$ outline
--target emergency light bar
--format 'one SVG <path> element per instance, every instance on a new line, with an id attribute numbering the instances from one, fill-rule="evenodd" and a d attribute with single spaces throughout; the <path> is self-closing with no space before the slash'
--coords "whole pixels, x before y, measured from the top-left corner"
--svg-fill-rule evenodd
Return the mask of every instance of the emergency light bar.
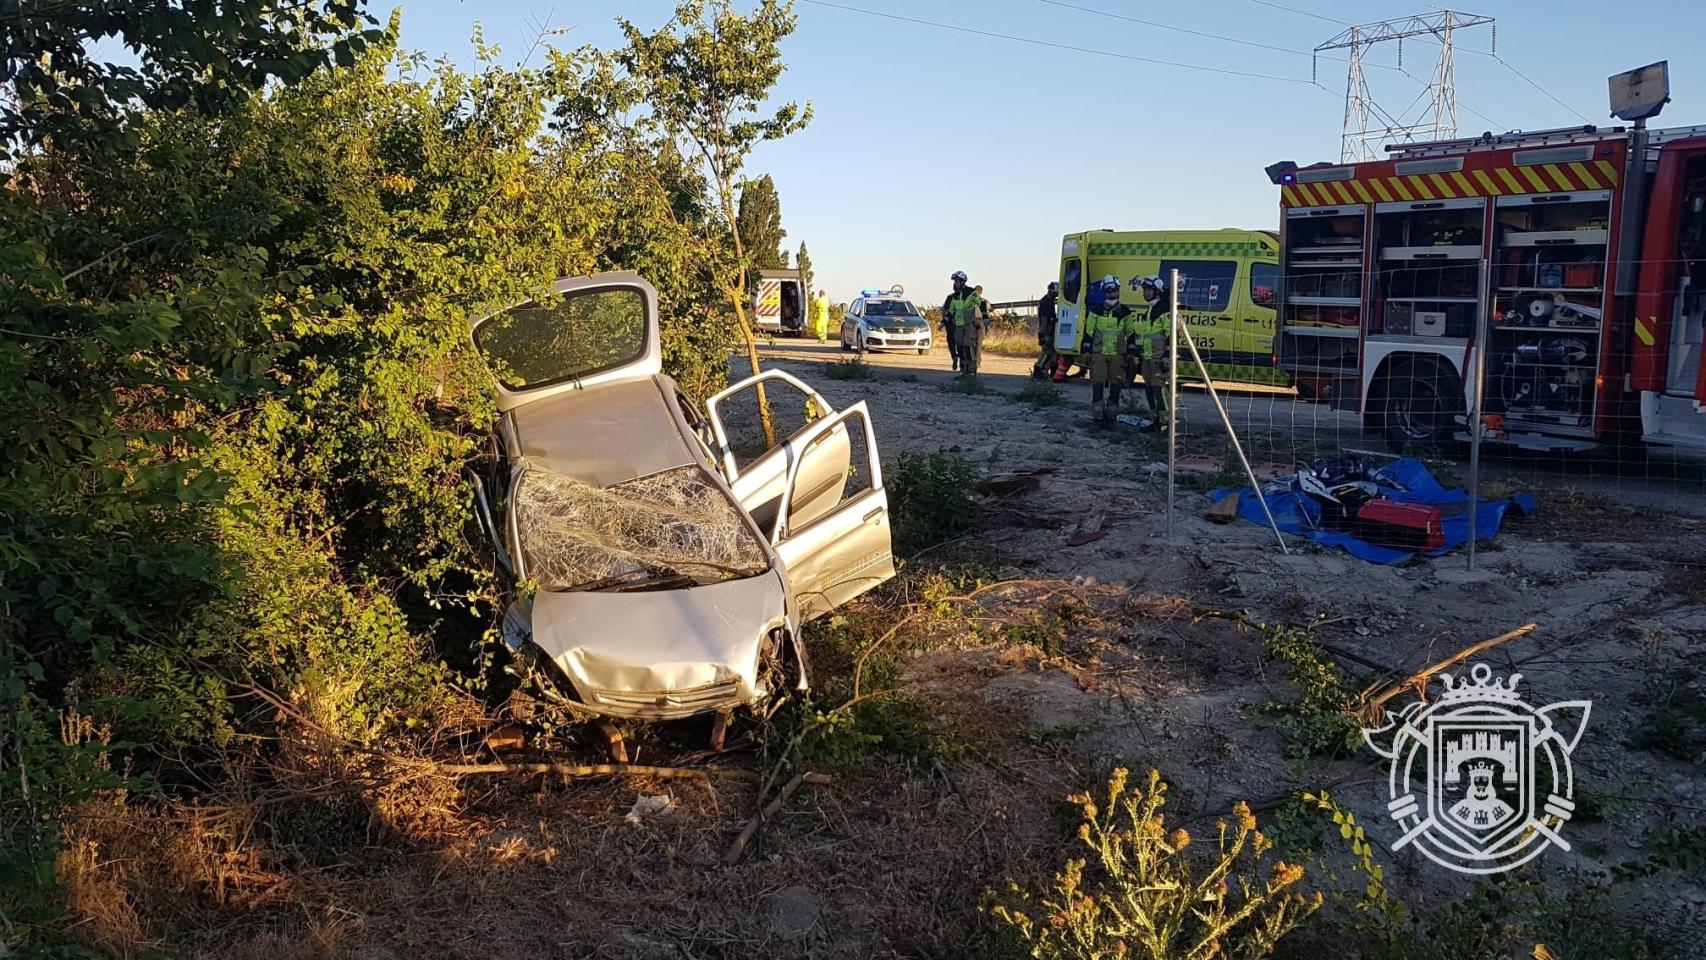
<path id="1" fill-rule="evenodd" d="M 865 288 L 860 291 L 861 297 L 869 298 L 881 296 L 883 292 L 882 290 L 875 288 Z"/>

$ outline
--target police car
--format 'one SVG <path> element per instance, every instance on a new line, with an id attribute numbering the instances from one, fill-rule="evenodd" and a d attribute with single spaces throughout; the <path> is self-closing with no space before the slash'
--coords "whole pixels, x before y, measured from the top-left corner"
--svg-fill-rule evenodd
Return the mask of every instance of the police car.
<path id="1" fill-rule="evenodd" d="M 849 305 L 841 325 L 840 340 L 842 349 L 863 352 L 867 350 L 912 349 L 922 354 L 932 348 L 932 330 L 919 309 L 903 297 L 903 289 L 897 285 L 889 290 L 867 289 Z"/>

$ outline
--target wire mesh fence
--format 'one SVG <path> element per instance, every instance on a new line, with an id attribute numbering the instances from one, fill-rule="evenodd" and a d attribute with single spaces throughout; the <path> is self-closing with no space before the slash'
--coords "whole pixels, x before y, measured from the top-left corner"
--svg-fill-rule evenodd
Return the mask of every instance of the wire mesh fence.
<path id="1" fill-rule="evenodd" d="M 1672 518 L 1679 535 L 1706 519 L 1706 413 L 1701 364 L 1706 295 L 1692 285 L 1693 260 L 1637 261 L 1626 272 L 1638 278 L 1668 277 L 1664 287 L 1636 284 L 1617 292 L 1623 265 L 1597 248 L 1563 244 L 1439 263 L 1432 246 L 1419 246 L 1370 269 L 1341 253 L 1274 276 L 1277 292 L 1252 271 L 1244 316 L 1233 306 L 1216 315 L 1191 302 L 1195 285 L 1187 274 L 1173 287 L 1180 346 L 1180 450 L 1220 461 L 1220 479 L 1247 501 L 1237 515 L 1254 522 L 1276 514 L 1285 537 L 1341 544 L 1347 537 L 1416 547 L 1423 553 L 1458 553 L 1473 567 L 1477 550 L 1494 539 L 1505 512 L 1545 509 L 1594 515 L 1581 529 L 1584 541 L 1616 531 L 1615 517 Z M 1697 572 L 1706 566 L 1680 542 L 1652 544 L 1655 554 Z M 1411 524 L 1438 524 L 1442 531 L 1404 529 Z"/>

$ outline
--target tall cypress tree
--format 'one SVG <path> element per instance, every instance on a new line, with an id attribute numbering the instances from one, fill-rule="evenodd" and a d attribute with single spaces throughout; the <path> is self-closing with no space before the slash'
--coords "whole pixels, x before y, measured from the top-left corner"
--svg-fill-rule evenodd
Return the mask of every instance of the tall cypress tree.
<path id="1" fill-rule="evenodd" d="M 809 290 L 813 289 L 814 281 L 812 270 L 812 263 L 805 242 L 802 241 L 795 259 L 796 267 L 802 275 L 804 285 Z"/>
<path id="2" fill-rule="evenodd" d="M 742 186 L 738 204 L 737 219 L 742 240 L 754 268 L 773 269 L 783 266 L 781 244 L 787 233 L 782 229 L 779 198 L 772 179 L 768 174 L 747 182 Z"/>

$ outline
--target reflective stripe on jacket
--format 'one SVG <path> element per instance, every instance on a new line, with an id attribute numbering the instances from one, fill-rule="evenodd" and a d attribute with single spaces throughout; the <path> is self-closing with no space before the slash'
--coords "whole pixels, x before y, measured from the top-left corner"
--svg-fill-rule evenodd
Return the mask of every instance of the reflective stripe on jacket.
<path id="1" fill-rule="evenodd" d="M 1091 312 L 1086 319 L 1081 347 L 1083 353 L 1107 356 L 1118 356 L 1124 353 L 1125 338 L 1137 330 L 1135 315 L 1122 305 L 1116 305 L 1112 313 L 1101 313 Z"/>

